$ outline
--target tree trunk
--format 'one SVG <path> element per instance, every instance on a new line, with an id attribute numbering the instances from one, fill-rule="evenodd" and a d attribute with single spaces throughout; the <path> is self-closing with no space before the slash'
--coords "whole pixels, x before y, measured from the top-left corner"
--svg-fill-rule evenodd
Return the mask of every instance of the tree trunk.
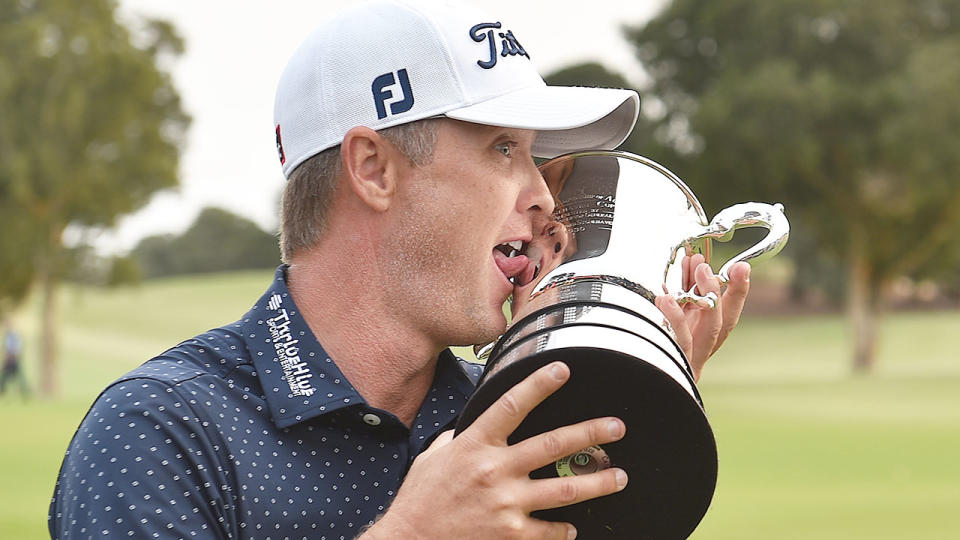
<path id="1" fill-rule="evenodd" d="M 848 314 L 853 330 L 853 372 L 858 373 L 865 373 L 871 371 L 875 363 L 875 358 L 877 334 L 877 325 L 879 317 L 879 288 L 876 282 L 876 278 L 868 260 L 862 253 L 853 253 L 851 257 L 848 290 Z"/>
<path id="2" fill-rule="evenodd" d="M 54 397 L 58 391 L 57 349 L 57 331 L 58 326 L 56 294 L 57 274 L 55 270 L 55 262 L 52 248 L 42 255 L 42 260 L 37 269 L 41 296 L 41 314 L 40 336 L 41 344 L 39 368 L 39 380 L 38 384 L 40 395 L 47 397 Z"/>

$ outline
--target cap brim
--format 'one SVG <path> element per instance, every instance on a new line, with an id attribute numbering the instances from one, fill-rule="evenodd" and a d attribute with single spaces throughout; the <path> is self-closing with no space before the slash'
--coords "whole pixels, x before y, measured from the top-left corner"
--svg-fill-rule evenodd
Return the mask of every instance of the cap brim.
<path id="1" fill-rule="evenodd" d="M 569 152 L 591 149 L 612 150 L 624 141 L 633 129 L 639 113 L 639 96 L 633 90 L 601 88 L 551 86 L 537 86 L 522 89 L 465 107 L 449 111 L 445 115 L 450 118 L 480 124 L 536 130 L 538 133 L 531 152 L 538 157 L 551 158 Z"/>

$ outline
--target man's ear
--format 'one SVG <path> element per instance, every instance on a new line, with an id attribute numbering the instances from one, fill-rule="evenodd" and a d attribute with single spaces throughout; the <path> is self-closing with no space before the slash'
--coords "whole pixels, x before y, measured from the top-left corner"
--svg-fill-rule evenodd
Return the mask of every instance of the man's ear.
<path id="1" fill-rule="evenodd" d="M 341 144 L 341 159 L 343 182 L 361 201 L 375 211 L 382 212 L 389 208 L 396 190 L 398 170 L 397 151 L 388 141 L 375 131 L 367 127 L 357 126 L 347 132 Z"/>

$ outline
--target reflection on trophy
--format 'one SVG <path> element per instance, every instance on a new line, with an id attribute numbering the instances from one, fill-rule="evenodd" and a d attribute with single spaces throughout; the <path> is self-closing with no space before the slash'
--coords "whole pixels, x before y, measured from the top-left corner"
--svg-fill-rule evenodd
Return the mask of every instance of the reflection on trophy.
<path id="1" fill-rule="evenodd" d="M 656 295 L 671 293 L 680 301 L 716 302 L 714 296 L 683 289 L 682 258 L 700 252 L 709 260 L 711 239 L 728 241 L 738 227 L 764 227 L 770 232 L 759 243 L 728 261 L 717 274 L 724 283 L 733 263 L 776 255 L 787 241 L 789 226 L 780 204 L 745 203 L 728 207 L 709 222 L 692 191 L 667 169 L 645 158 L 623 152 L 591 151 L 560 156 L 539 167 L 556 201 L 552 217 L 537 224 L 525 254 L 535 263 L 534 279 L 513 293 L 513 325 L 481 355 L 489 354 L 484 375 L 457 423 L 457 434 L 466 428 L 503 393 L 543 365 L 560 359 L 571 368 L 571 380 L 534 410 L 511 436 L 511 443 L 569 424 L 607 415 L 620 417 L 628 426 L 624 440 L 584 449 L 535 471 L 531 477 L 542 478 L 587 474 L 613 466 L 625 468 L 631 480 L 625 489 L 617 494 L 565 507 L 533 513 L 539 519 L 573 522 L 582 538 L 686 539 L 702 519 L 712 499 L 717 477 L 717 450 L 688 362 L 663 314 L 653 305 Z"/>

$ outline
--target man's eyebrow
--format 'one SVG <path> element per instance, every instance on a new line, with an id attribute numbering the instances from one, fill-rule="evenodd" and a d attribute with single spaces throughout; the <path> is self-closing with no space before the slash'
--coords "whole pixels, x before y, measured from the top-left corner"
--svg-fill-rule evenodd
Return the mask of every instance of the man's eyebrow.
<path id="1" fill-rule="evenodd" d="M 506 140 L 510 140 L 518 142 L 522 142 L 529 138 L 530 142 L 534 140 L 536 133 L 532 131 L 528 137 L 526 131 L 515 129 L 517 128 L 501 128 L 495 132 L 494 139 L 495 141 L 500 142 Z"/>

